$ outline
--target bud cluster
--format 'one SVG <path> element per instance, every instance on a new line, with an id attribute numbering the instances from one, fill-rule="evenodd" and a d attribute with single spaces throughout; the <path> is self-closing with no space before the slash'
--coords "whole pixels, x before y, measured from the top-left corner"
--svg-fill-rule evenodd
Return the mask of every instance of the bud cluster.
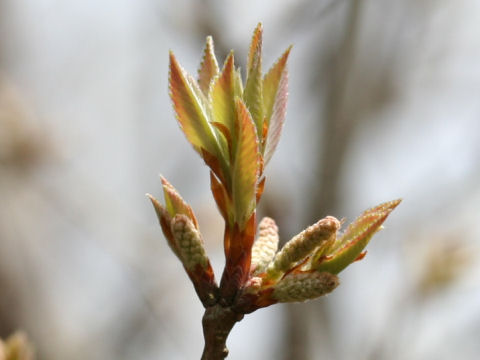
<path id="1" fill-rule="evenodd" d="M 259 23 L 253 34 L 246 63 L 246 76 L 243 80 L 232 50 L 220 69 L 215 55 L 213 40 L 208 36 L 197 79 L 190 75 L 181 67 L 174 55 L 170 52 L 169 90 L 176 118 L 186 138 L 210 169 L 210 185 L 214 199 L 225 222 L 224 247 L 226 261 L 221 281 L 218 287 L 204 245 L 198 223 L 191 207 L 185 202 L 172 185 L 162 178 L 165 206 L 161 205 L 156 199 L 149 195 L 168 243 L 183 265 L 205 307 L 212 308 L 216 306 L 243 314 L 279 302 L 306 301 L 329 293 L 339 284 L 337 275 L 349 265 L 365 256 L 364 248 L 401 200 L 396 200 L 379 205 L 366 211 L 340 234 L 341 222 L 332 216 L 325 217 L 295 236 L 278 251 L 279 238 L 277 226 L 272 218 L 262 218 L 256 233 L 256 208 L 264 189 L 265 181 L 264 170 L 278 144 L 285 119 L 288 90 L 287 62 L 291 47 L 284 52 L 264 75 L 262 68 L 263 27 Z"/>
<path id="2" fill-rule="evenodd" d="M 251 277 L 246 283 L 238 302 L 245 312 L 251 312 L 258 308 L 268 306 L 277 302 L 300 302 L 316 298 L 328 294 L 339 284 L 337 274 L 353 262 L 362 259 L 366 254 L 363 250 L 375 232 L 381 229 L 382 224 L 393 209 L 399 204 L 401 200 L 395 200 L 377 206 L 366 211 L 351 224 L 347 228 L 343 234 L 339 233 L 341 222 L 334 217 L 328 216 L 301 232 L 285 244 L 279 252 L 273 255 L 278 243 L 278 229 L 273 220 L 269 218 L 262 219 L 259 229 L 259 235 L 253 246 Z"/>

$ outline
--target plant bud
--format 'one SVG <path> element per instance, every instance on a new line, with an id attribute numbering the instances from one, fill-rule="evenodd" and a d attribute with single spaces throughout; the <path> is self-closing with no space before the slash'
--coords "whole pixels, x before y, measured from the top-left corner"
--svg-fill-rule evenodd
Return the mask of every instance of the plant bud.
<path id="1" fill-rule="evenodd" d="M 325 272 L 313 272 L 309 273 L 301 273 L 288 275 L 280 281 L 276 285 L 272 295 L 279 302 L 300 302 L 316 298 L 329 293 L 335 289 L 339 284 L 338 276 Z"/>
<path id="2" fill-rule="evenodd" d="M 274 220 L 268 217 L 264 217 L 259 224 L 259 235 L 252 248 L 252 257 L 251 262 L 252 268 L 255 274 L 263 272 L 275 256 L 276 251 L 277 253 L 279 239 L 278 232 L 278 228 L 276 225 Z"/>
<path id="3" fill-rule="evenodd" d="M 335 217 L 327 216 L 297 235 L 284 245 L 280 252 L 276 255 L 275 260 L 268 266 L 268 274 L 270 278 L 278 278 L 298 262 L 307 256 L 316 248 L 333 236 L 336 236 L 336 233 L 340 226 L 340 223 Z"/>
<path id="4" fill-rule="evenodd" d="M 208 267 L 209 261 L 205 251 L 203 241 L 201 235 L 192 222 L 186 215 L 178 214 L 172 220 L 171 227 L 171 231 L 175 239 L 181 261 L 187 270 L 194 269 L 198 264 L 204 269 Z"/>

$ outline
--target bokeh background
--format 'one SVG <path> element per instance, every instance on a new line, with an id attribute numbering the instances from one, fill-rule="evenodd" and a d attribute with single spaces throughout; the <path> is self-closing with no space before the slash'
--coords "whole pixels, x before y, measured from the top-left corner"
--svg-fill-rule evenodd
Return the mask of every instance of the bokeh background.
<path id="1" fill-rule="evenodd" d="M 224 262 L 221 245 L 222 223 L 209 192 L 207 168 L 186 142 L 173 117 L 168 91 L 168 49 L 172 49 L 187 71 L 196 72 L 206 35 L 213 35 L 219 60 L 232 48 L 243 69 L 251 33 L 259 20 L 264 24 L 264 64 L 269 67 L 288 45 L 295 44 L 290 60 L 290 98 L 283 138 L 267 171 L 267 188 L 258 213 L 276 218 L 283 241 L 326 214 L 352 219 L 369 206 L 400 197 L 404 200 L 387 221 L 385 228 L 368 247 L 368 257 L 341 273 L 341 286 L 327 297 L 304 304 L 277 305 L 249 315 L 233 329 L 229 341 L 230 359 L 369 359 L 478 359 L 480 346 L 480 2 L 476 0 L 309 0 L 227 1 L 91 0 L 79 1 L 41 0 L 0 0 L 0 338 L 22 328 L 35 344 L 38 360 L 101 360 L 199 359 L 203 344 L 201 325 L 202 308 L 182 268 L 166 244 L 145 192 L 161 196 L 160 172 L 172 182 L 196 211 L 218 279 Z"/>

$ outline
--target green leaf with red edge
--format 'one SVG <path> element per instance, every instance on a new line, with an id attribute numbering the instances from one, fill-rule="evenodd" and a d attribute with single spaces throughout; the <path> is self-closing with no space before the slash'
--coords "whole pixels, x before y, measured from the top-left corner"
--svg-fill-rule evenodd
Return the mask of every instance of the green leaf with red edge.
<path id="1" fill-rule="evenodd" d="M 261 24 L 258 24 L 253 34 L 247 63 L 247 77 L 243 97 L 245 103 L 250 112 L 257 129 L 259 140 L 262 135 L 264 117 L 263 98 L 262 57 L 262 39 L 263 29 Z"/>
<path id="2" fill-rule="evenodd" d="M 234 207 L 235 220 L 239 223 L 240 229 L 250 217 L 255 208 L 256 189 L 258 177 L 259 161 L 260 157 L 259 150 L 259 146 L 254 123 L 248 110 L 242 100 L 237 97 L 236 105 L 238 132 L 238 137 L 233 166 L 232 185 L 232 195 Z"/>
<path id="3" fill-rule="evenodd" d="M 201 90 L 206 97 L 208 94 L 210 85 L 212 80 L 219 72 L 219 68 L 214 52 L 214 46 L 213 41 L 211 36 L 207 36 L 206 43 L 203 58 L 201 62 L 200 67 L 198 71 L 198 83 Z"/>
<path id="4" fill-rule="evenodd" d="M 336 241 L 334 245 L 328 250 L 328 253 L 333 253 L 350 241 L 352 241 L 352 237 L 357 233 L 363 231 L 364 227 L 370 226 L 367 220 L 361 220 L 364 218 L 368 219 L 368 216 L 374 214 L 378 217 L 378 213 L 387 212 L 387 216 L 401 203 L 401 199 L 391 201 L 385 202 L 364 211 L 355 221 L 351 223 L 343 233 Z"/>
<path id="5" fill-rule="evenodd" d="M 229 149 L 232 148 L 231 140 L 236 138 L 235 133 L 235 119 L 236 115 L 235 106 L 235 77 L 234 56 L 232 51 L 226 60 L 221 74 L 215 79 L 210 91 L 209 96 L 212 108 L 213 118 L 215 122 L 223 125 L 228 130 L 227 134 L 223 128 L 221 132 L 227 140 Z"/>
<path id="6" fill-rule="evenodd" d="M 265 120 L 268 126 L 267 137 L 264 141 L 264 148 L 265 164 L 270 160 L 279 141 L 285 119 L 288 94 L 288 72 L 286 66 L 291 47 L 289 47 L 273 66 L 265 76 L 263 82 L 263 97 L 265 112 Z"/>
<path id="7" fill-rule="evenodd" d="M 176 190 L 165 178 L 161 176 L 162 186 L 163 186 L 166 209 L 171 217 L 173 218 L 175 215 L 180 214 L 186 215 L 193 223 L 198 230 L 198 222 L 194 214 L 192 209 L 183 199 Z"/>
<path id="8" fill-rule="evenodd" d="M 372 208 L 368 209 L 364 212 L 364 215 L 381 211 L 388 211 L 389 213 L 395 209 L 400 203 L 402 199 L 396 199 L 398 200 L 389 201 L 378 205 Z"/>
<path id="9" fill-rule="evenodd" d="M 287 49 L 275 63 L 265 75 L 263 81 L 263 96 L 265 112 L 265 116 L 268 123 L 272 115 L 275 101 L 278 96 L 279 92 L 279 85 L 282 77 L 286 76 L 287 68 L 286 69 L 287 62 L 292 46 L 287 48 Z"/>
<path id="10" fill-rule="evenodd" d="M 209 123 L 217 141 L 218 147 L 218 155 L 214 153 L 208 152 L 205 148 L 201 148 L 200 153 L 206 164 L 216 173 L 221 177 L 228 177 L 228 161 L 230 152 L 231 142 L 229 139 L 229 132 L 225 133 L 220 124 L 212 120 L 210 120 Z M 190 87 L 196 96 L 205 112 L 208 119 L 214 119 L 212 107 L 208 98 L 209 97 L 203 94 L 195 79 L 186 73 L 186 78 Z"/>
<path id="11" fill-rule="evenodd" d="M 247 62 L 247 76 L 261 59 L 261 54 L 263 34 L 263 27 L 261 23 L 258 23 L 253 33 L 251 40 Z"/>
<path id="12" fill-rule="evenodd" d="M 190 80 L 185 72 L 178 63 L 172 52 L 170 52 L 170 64 L 169 85 L 170 93 L 177 119 L 185 135 L 196 151 L 200 153 L 202 148 L 213 154 L 219 154 L 219 146 L 214 132 L 208 121 L 208 110 L 204 108 L 204 101 L 198 96 L 198 92 L 192 87 L 193 78 Z"/>
<path id="13" fill-rule="evenodd" d="M 356 260 L 362 258 L 362 252 L 374 234 L 381 229 L 381 226 L 391 212 L 402 200 L 396 200 L 385 203 L 371 209 L 367 210 L 350 225 L 344 233 L 337 241 L 335 245 L 328 255 L 322 257 L 312 264 L 312 268 L 318 271 L 326 271 L 333 274 L 337 274 L 346 268 L 350 264 Z"/>

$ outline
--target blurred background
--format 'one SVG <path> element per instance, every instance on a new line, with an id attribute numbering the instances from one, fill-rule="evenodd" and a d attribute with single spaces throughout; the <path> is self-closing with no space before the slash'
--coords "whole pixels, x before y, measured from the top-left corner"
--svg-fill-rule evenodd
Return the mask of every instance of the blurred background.
<path id="1" fill-rule="evenodd" d="M 351 221 L 366 208 L 401 196 L 404 200 L 369 246 L 367 257 L 340 274 L 342 285 L 329 296 L 306 304 L 276 305 L 249 315 L 233 329 L 229 339 L 230 359 L 379 359 L 477 359 L 480 351 L 480 160 L 480 4 L 475 0 L 387 0 L 333 0 L 203 1 L 115 0 L 69 2 L 57 0 L 0 0 L 0 338 L 20 328 L 29 334 L 39 360 L 162 359 L 199 359 L 202 349 L 201 306 L 181 266 L 167 246 L 145 192 L 161 197 L 160 172 L 175 186 L 196 211 L 218 279 L 223 267 L 222 224 L 209 191 L 207 169 L 185 140 L 174 119 L 167 88 L 169 48 L 189 72 L 196 73 L 206 35 L 213 35 L 220 64 L 232 48 L 243 69 L 252 30 L 260 20 L 264 25 L 264 67 L 269 67 L 288 45 L 295 44 L 290 59 L 290 94 L 286 125 L 277 151 L 267 170 L 267 188 L 258 213 L 276 218 L 283 242 L 327 213 Z"/>

